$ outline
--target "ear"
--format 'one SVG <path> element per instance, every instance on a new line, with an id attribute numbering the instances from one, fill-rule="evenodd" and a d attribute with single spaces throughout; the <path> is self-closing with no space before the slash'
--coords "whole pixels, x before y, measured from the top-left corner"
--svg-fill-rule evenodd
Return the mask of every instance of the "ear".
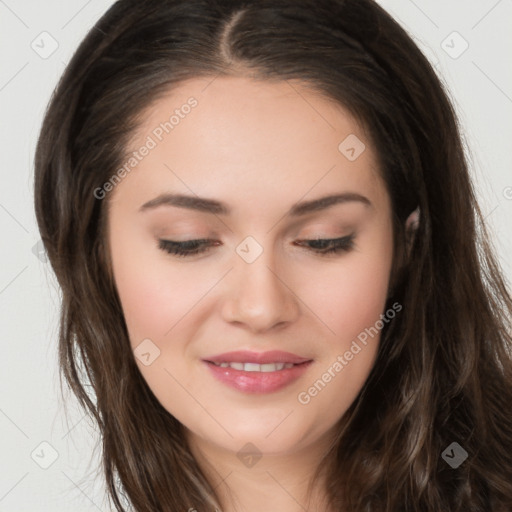
<path id="1" fill-rule="evenodd" d="M 409 256 L 415 237 L 417 229 L 419 225 L 420 219 L 420 210 L 419 205 L 408 217 L 405 223 L 406 244 L 407 252 L 407 256 Z"/>
<path id="2" fill-rule="evenodd" d="M 409 258 L 415 236 L 420 220 L 420 210 L 419 205 L 408 217 L 405 222 L 405 246 L 403 251 L 398 255 L 398 259 L 393 262 L 393 267 L 391 272 L 389 288 L 388 289 L 388 299 L 393 295 L 396 284 L 396 280 L 402 271 L 403 267 L 407 265 L 407 261 Z"/>

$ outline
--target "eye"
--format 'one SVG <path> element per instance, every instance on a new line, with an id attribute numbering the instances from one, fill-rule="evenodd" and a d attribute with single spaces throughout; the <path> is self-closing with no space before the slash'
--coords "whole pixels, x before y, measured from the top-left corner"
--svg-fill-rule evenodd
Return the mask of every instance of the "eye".
<path id="1" fill-rule="evenodd" d="M 213 244 L 207 244 L 212 241 L 207 239 L 187 240 L 188 241 L 180 242 L 160 239 L 158 244 L 159 248 L 171 254 L 182 257 L 192 255 L 198 254 L 204 252 L 208 249 L 210 245 L 215 245 Z"/>
<path id="2" fill-rule="evenodd" d="M 189 240 L 181 242 L 159 239 L 158 247 L 162 250 L 176 256 L 183 257 L 190 256 L 202 253 L 206 251 L 212 246 L 220 244 L 217 241 L 206 239 Z M 354 248 L 355 233 L 341 238 L 332 239 L 300 240 L 295 244 L 301 246 L 305 244 L 314 252 L 321 255 L 334 254 L 341 252 L 348 252 Z"/>
<path id="3" fill-rule="evenodd" d="M 354 248 L 355 233 L 340 238 L 334 239 L 300 240 L 297 245 L 307 244 L 313 251 L 322 255 L 329 254 L 335 254 L 341 252 L 348 252 Z"/>

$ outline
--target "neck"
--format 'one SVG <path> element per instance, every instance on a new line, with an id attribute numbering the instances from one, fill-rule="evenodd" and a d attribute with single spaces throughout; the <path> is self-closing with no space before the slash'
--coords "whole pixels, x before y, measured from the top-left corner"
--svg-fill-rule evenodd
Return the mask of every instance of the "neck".
<path id="1" fill-rule="evenodd" d="M 221 507 L 221 512 L 259 512 L 263 510 L 280 510 L 280 512 L 324 512 L 329 511 L 325 489 L 324 474 L 317 480 L 316 485 L 310 488 L 313 475 L 322 463 L 322 459 L 329 449 L 330 439 L 327 435 L 322 439 L 293 453 L 260 453 L 256 447 L 243 449 L 237 453 L 207 441 L 186 430 L 187 441 L 196 460 L 218 497 Z"/>

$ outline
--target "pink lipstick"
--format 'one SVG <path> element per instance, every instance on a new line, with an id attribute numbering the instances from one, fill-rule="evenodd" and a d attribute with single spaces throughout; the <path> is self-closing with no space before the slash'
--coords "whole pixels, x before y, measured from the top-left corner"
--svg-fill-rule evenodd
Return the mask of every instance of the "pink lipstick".
<path id="1" fill-rule="evenodd" d="M 311 359 L 304 358 L 288 352 L 278 351 L 259 352 L 243 351 L 235 351 L 208 357 L 203 360 L 216 379 L 233 388 L 246 393 L 268 393 L 278 391 L 299 378 L 305 372 L 312 362 Z"/>

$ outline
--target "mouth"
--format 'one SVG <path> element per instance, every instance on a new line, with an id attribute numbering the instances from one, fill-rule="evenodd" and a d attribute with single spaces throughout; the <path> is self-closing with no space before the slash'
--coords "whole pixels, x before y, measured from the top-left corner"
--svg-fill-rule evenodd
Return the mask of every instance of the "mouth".
<path id="1" fill-rule="evenodd" d="M 206 360 L 206 362 L 221 368 L 230 368 L 241 371 L 248 372 L 258 372 L 267 373 L 280 371 L 309 363 L 311 360 L 299 363 L 283 362 L 277 362 L 260 364 L 251 362 L 222 362 L 220 363 Z"/>
<path id="2" fill-rule="evenodd" d="M 234 363 L 248 365 L 253 364 L 261 366 L 268 364 L 278 364 L 282 363 L 287 364 L 297 364 L 309 361 L 312 359 L 301 357 L 296 354 L 279 350 L 273 350 L 264 352 L 260 352 L 249 350 L 238 350 L 207 357 L 203 360 L 219 365 L 228 363 L 229 364 Z M 259 371 L 258 369 L 254 370 L 249 369 L 246 371 Z"/>
<path id="3" fill-rule="evenodd" d="M 278 391 L 290 385 L 296 381 L 308 371 L 309 366 L 313 364 L 313 360 L 309 360 L 299 363 L 288 363 L 278 362 L 258 364 L 259 363 L 237 361 L 229 362 L 228 361 L 218 362 L 203 360 L 203 362 L 216 380 L 232 389 L 243 393 L 254 394 L 266 394 Z"/>

